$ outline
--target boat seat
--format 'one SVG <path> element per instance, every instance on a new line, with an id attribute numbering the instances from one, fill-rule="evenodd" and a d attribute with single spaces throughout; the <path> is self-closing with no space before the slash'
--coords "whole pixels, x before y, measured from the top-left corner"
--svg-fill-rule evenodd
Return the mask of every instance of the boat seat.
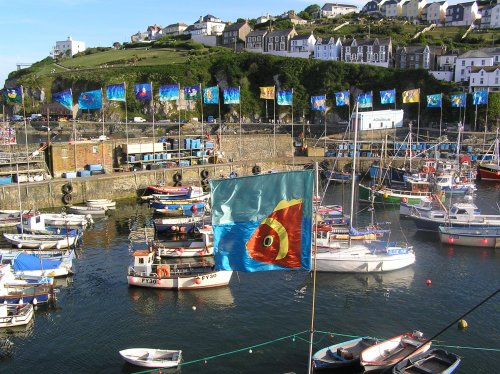
<path id="1" fill-rule="evenodd" d="M 328 356 L 329 356 L 339 361 L 347 361 L 347 359 L 338 354 L 341 348 L 340 348 L 336 351 L 338 352 L 335 352 L 330 349 L 328 351 Z"/>
<path id="2" fill-rule="evenodd" d="M 409 373 L 410 372 L 412 373 L 427 374 L 432 374 L 436 372 L 425 368 L 422 368 L 424 367 L 414 365 L 415 366 L 412 366 L 404 369 L 410 369 Z M 409 372 L 405 370 L 405 374 L 407 372 Z"/>

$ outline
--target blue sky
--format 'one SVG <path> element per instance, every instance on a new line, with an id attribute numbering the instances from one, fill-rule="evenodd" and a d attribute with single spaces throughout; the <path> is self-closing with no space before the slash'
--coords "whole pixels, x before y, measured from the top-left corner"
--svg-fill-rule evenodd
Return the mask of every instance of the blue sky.
<path id="1" fill-rule="evenodd" d="M 136 1 L 126 0 L 1 0 L 0 23 L 2 31 L 0 35 L 0 88 L 3 86 L 8 73 L 16 69 L 16 62 L 29 63 L 38 61 L 48 56 L 56 41 L 66 40 L 69 35 L 75 40 L 86 42 L 86 47 L 111 46 L 114 41 L 122 42 L 130 40 L 130 36 L 138 31 L 145 31 L 148 25 L 157 24 L 163 26 L 178 22 L 192 24 L 201 16 L 211 14 L 225 21 L 234 21 L 238 18 L 254 18 L 268 13 L 275 15 L 293 9 L 297 12 L 314 3 L 321 6 L 325 3 L 300 0 L 253 0 L 249 1 L 195 0 L 180 1 L 169 0 Z M 344 3 L 355 4 L 359 0 L 348 0 Z"/>

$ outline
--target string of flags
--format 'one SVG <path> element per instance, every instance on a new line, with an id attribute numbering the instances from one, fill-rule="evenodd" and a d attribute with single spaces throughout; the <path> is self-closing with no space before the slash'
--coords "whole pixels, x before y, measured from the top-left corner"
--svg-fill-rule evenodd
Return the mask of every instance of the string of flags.
<path id="1" fill-rule="evenodd" d="M 184 100 L 193 101 L 202 100 L 205 105 L 224 104 L 240 104 L 241 96 L 240 87 L 221 88 L 217 86 L 202 88 L 200 84 L 183 87 Z M 110 101 L 126 101 L 126 83 L 107 85 L 104 94 L 102 89 L 83 92 L 78 96 L 78 104 L 80 109 L 102 109 L 103 97 Z M 276 100 L 277 105 L 284 106 L 293 106 L 293 89 L 283 90 L 278 90 L 273 86 L 266 87 L 260 87 L 260 98 L 267 100 Z M 181 88 L 179 84 L 159 85 L 158 94 L 159 101 L 175 101 L 180 99 Z M 153 100 L 153 83 L 134 84 L 134 95 L 137 100 L 144 101 Z M 3 89 L 4 103 L 23 104 L 23 86 Z M 73 104 L 73 94 L 71 88 L 52 94 L 52 101 L 59 103 L 71 111 Z M 402 104 L 421 103 L 421 97 L 420 88 L 402 91 Z M 373 108 L 375 94 L 371 91 L 359 94 L 355 101 L 359 104 L 359 108 Z M 396 89 L 380 90 L 380 105 L 396 104 Z M 327 95 L 311 96 L 311 110 L 316 111 L 324 111 L 327 107 Z M 334 93 L 335 104 L 339 107 L 350 105 L 351 93 L 347 90 Z M 426 95 L 426 103 L 428 108 L 441 108 L 443 104 L 443 93 Z M 457 108 L 466 107 L 467 93 L 450 94 L 451 107 Z M 473 105 L 486 105 L 488 101 L 489 91 L 476 91 L 471 93 Z"/>

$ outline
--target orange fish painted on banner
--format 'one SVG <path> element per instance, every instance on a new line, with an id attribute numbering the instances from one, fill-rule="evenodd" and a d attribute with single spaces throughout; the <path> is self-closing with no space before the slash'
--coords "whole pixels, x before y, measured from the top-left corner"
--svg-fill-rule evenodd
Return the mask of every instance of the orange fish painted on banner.
<path id="1" fill-rule="evenodd" d="M 287 201 L 283 199 L 278 203 L 272 213 L 262 221 L 245 245 L 249 256 L 253 259 L 257 261 L 289 268 L 301 268 L 301 257 L 302 213 L 303 205 L 301 199 Z"/>

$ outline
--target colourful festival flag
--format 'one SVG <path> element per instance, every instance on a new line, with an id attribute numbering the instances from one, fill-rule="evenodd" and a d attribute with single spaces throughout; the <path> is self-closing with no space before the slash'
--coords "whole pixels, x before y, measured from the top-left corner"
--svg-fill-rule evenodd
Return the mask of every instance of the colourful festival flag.
<path id="1" fill-rule="evenodd" d="M 312 110 L 319 111 L 326 110 L 326 95 L 322 95 L 320 96 L 312 96 L 311 99 Z"/>
<path id="2" fill-rule="evenodd" d="M 484 105 L 488 103 L 488 91 L 476 91 L 472 93 L 473 106 L 474 105 Z"/>
<path id="3" fill-rule="evenodd" d="M 460 93 L 462 94 L 454 94 L 450 96 L 451 100 L 451 106 L 454 107 L 465 107 L 466 98 L 466 94 L 464 93 Z"/>
<path id="4" fill-rule="evenodd" d="M 180 92 L 179 85 L 163 85 L 159 87 L 159 101 L 174 101 L 179 100 L 180 94 Z"/>
<path id="5" fill-rule="evenodd" d="M 16 104 L 21 104 L 23 101 L 23 89 L 22 85 L 17 87 L 11 88 L 5 88 L 4 91 L 4 95 L 5 103 L 7 104 L 11 103 Z"/>
<path id="6" fill-rule="evenodd" d="M 69 110 L 72 110 L 73 103 L 72 94 L 72 89 L 68 89 L 63 91 L 55 93 L 52 94 L 52 101 L 60 104 Z"/>
<path id="7" fill-rule="evenodd" d="M 212 208 L 212 222 L 214 234 L 214 259 L 217 270 L 234 270 L 251 272 L 273 270 L 311 270 L 312 218 L 312 200 L 314 175 L 312 169 L 286 172 L 274 173 L 234 178 L 210 180 Z"/>
<path id="8" fill-rule="evenodd" d="M 349 106 L 350 101 L 349 100 L 349 91 L 347 90 L 345 91 L 343 91 L 335 93 L 336 105 L 339 106 Z"/>
<path id="9" fill-rule="evenodd" d="M 381 104 L 394 104 L 395 102 L 395 89 L 390 90 L 380 91 L 380 96 Z"/>
<path id="10" fill-rule="evenodd" d="M 260 97 L 261 99 L 265 99 L 274 100 L 275 98 L 275 88 L 274 86 L 270 86 L 268 87 L 260 87 Z"/>
<path id="11" fill-rule="evenodd" d="M 373 107 L 373 93 L 371 92 L 367 92 L 359 95 L 357 101 L 359 105 L 359 108 L 369 108 Z"/>
<path id="12" fill-rule="evenodd" d="M 122 84 L 118 84 L 108 85 L 106 88 L 106 96 L 107 100 L 112 101 L 126 101 L 125 84 L 126 83 L 120 83 Z"/>
<path id="13" fill-rule="evenodd" d="M 184 87 L 184 96 L 185 100 L 199 100 L 201 96 L 200 95 L 200 85 L 196 85 L 192 86 Z"/>
<path id="14" fill-rule="evenodd" d="M 430 108 L 441 108 L 442 104 L 442 94 L 434 94 L 432 95 L 427 95 L 427 107 Z"/>
<path id="15" fill-rule="evenodd" d="M 99 90 L 95 90 L 81 93 L 78 100 L 79 109 L 83 110 L 84 109 L 101 109 L 102 107 L 102 91 L 100 88 Z"/>
<path id="16" fill-rule="evenodd" d="M 152 98 L 152 83 L 144 83 L 142 84 L 135 84 L 134 89 L 134 91 L 136 99 L 141 100 L 151 100 Z"/>
<path id="17" fill-rule="evenodd" d="M 214 86 L 212 87 L 208 87 L 203 89 L 203 100 L 204 104 L 218 104 L 219 102 L 219 88 L 218 86 Z"/>
<path id="18" fill-rule="evenodd" d="M 290 106 L 293 105 L 293 90 L 280 90 L 278 91 L 277 92 L 277 104 L 281 106 L 286 106 L 286 105 Z"/>
<path id="19" fill-rule="evenodd" d="M 239 104 L 240 102 L 240 89 L 239 87 L 235 87 L 233 88 L 226 88 L 223 90 L 223 94 L 224 104 Z"/>
<path id="20" fill-rule="evenodd" d="M 419 101 L 420 89 L 411 89 L 413 90 L 403 91 L 402 96 L 402 100 L 404 104 L 409 103 L 418 103 Z"/>

